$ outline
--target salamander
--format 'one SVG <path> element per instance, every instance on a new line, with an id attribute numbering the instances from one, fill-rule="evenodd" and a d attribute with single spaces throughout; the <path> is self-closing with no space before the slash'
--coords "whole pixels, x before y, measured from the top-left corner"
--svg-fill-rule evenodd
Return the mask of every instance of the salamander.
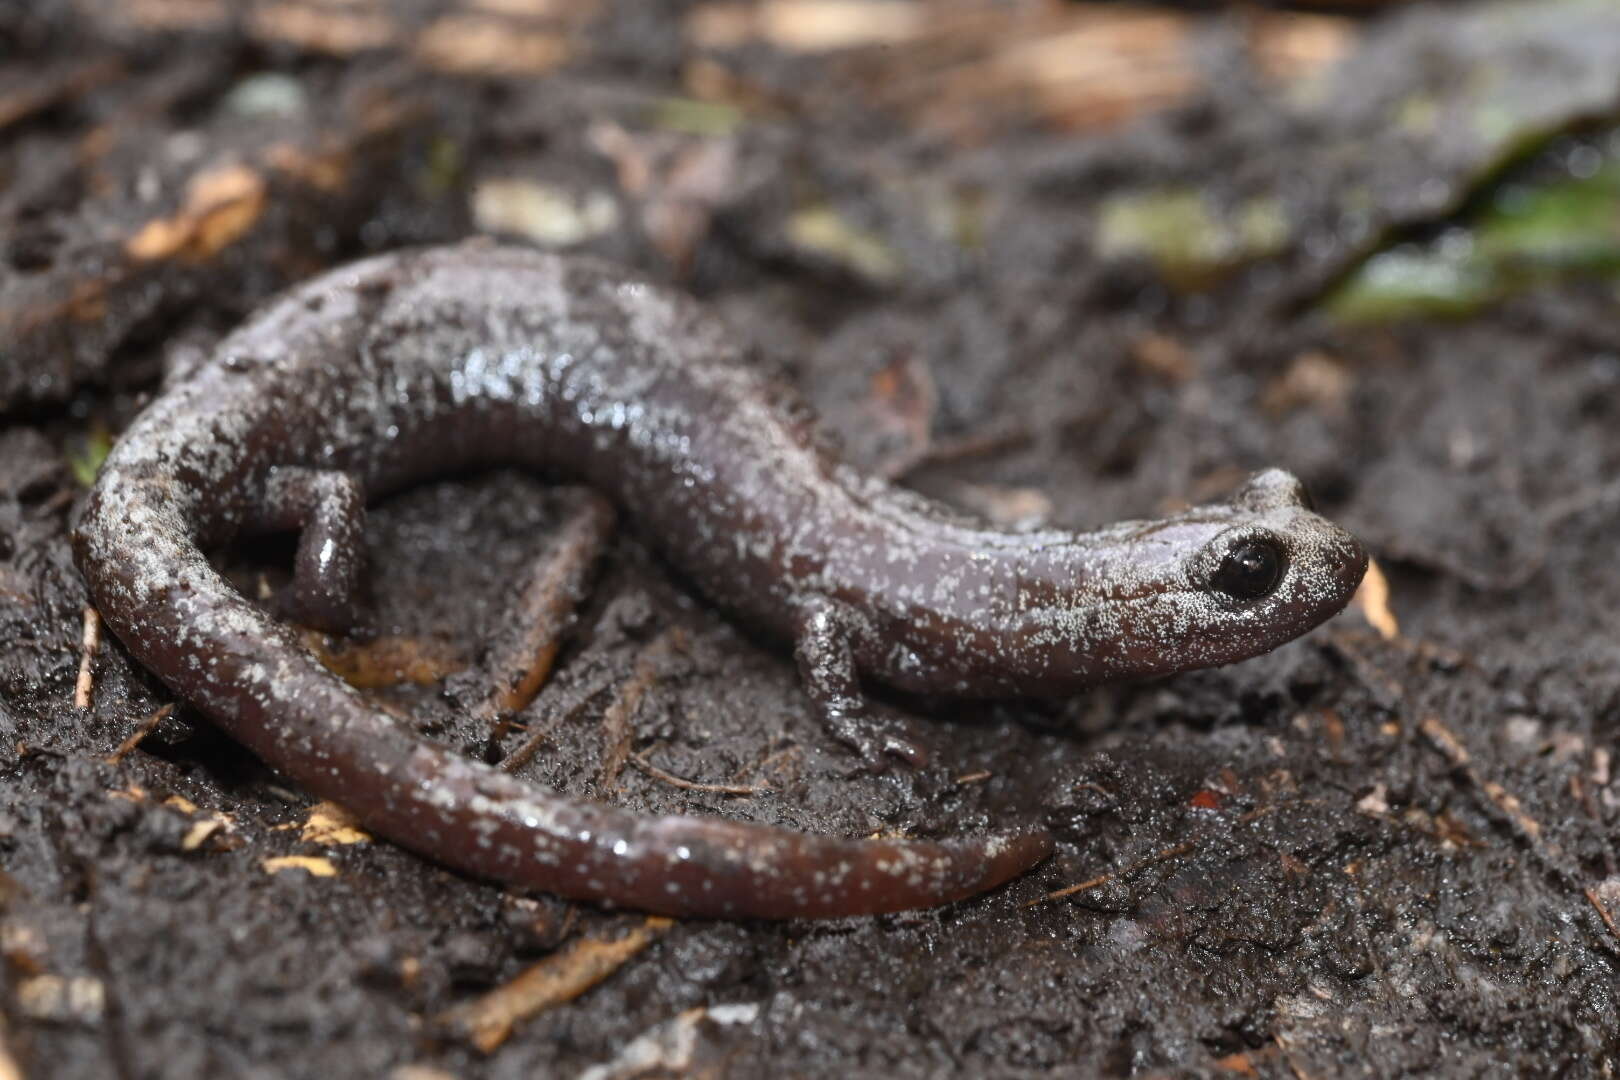
<path id="1" fill-rule="evenodd" d="M 605 493 L 703 594 L 740 620 L 793 644 L 805 689 L 832 734 L 872 762 L 921 754 L 918 746 L 875 722 L 862 691 L 867 679 L 904 691 L 971 698 L 1066 694 L 1105 680 L 1146 678 L 1250 658 L 1304 633 L 1345 606 L 1366 570 L 1366 553 L 1350 534 L 1313 512 L 1299 481 L 1279 469 L 1256 474 L 1226 501 L 1089 532 L 997 529 L 843 464 L 808 414 L 697 301 L 591 260 L 476 242 L 370 257 L 292 289 L 227 336 L 193 376 L 161 393 L 122 434 L 80 511 L 74 553 L 95 606 L 132 656 L 274 768 L 316 795 L 346 805 L 372 831 L 463 872 L 578 899 L 680 916 L 783 918 L 848 916 L 936 905 L 973 895 L 1022 873 L 1050 853 L 1052 837 L 1035 827 L 946 840 L 829 837 L 701 816 L 648 816 L 562 796 L 446 750 L 380 710 L 319 663 L 290 626 L 232 589 L 204 555 L 249 532 L 300 529 L 292 588 L 296 622 L 341 631 L 359 618 L 364 506 L 381 495 L 447 472 L 506 464 L 568 474 Z"/>

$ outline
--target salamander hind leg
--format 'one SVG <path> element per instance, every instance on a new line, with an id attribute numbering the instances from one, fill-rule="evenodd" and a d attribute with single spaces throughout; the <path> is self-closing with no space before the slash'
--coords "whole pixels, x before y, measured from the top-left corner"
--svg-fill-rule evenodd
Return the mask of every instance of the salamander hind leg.
<path id="1" fill-rule="evenodd" d="M 276 468 L 267 481 L 258 524 L 263 529 L 302 529 L 294 561 L 294 576 L 290 592 L 280 600 L 287 616 L 295 622 L 326 632 L 342 632 L 352 628 L 359 619 L 361 586 L 364 569 L 364 496 L 358 481 L 344 472 L 296 467 Z"/>
<path id="2" fill-rule="evenodd" d="M 856 751 L 867 767 L 878 771 L 886 767 L 889 758 L 899 758 L 918 768 L 928 761 L 927 747 L 874 717 L 861 690 L 852 641 L 860 626 L 860 615 L 843 604 L 824 596 L 807 597 L 799 609 L 795 655 L 803 684 L 819 712 L 823 727 L 832 737 Z"/>

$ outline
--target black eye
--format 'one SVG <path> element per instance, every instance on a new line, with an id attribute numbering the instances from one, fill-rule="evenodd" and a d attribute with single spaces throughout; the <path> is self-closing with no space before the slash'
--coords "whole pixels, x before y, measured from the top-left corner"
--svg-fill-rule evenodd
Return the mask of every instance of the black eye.
<path id="1" fill-rule="evenodd" d="M 1280 580 L 1284 563 L 1282 552 L 1275 544 L 1264 540 L 1249 539 L 1238 542 L 1229 550 L 1218 568 L 1211 577 L 1210 583 L 1213 588 L 1238 600 L 1254 600 L 1269 594 Z"/>

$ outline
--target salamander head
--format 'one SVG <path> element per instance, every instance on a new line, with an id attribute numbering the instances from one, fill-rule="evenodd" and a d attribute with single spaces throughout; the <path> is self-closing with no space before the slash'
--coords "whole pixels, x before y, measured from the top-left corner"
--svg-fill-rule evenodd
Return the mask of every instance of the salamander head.
<path id="1" fill-rule="evenodd" d="M 1225 615 L 1215 621 L 1243 633 L 1268 649 L 1307 631 L 1343 609 L 1351 600 L 1367 569 L 1368 557 L 1360 542 L 1343 529 L 1315 513 L 1303 484 L 1289 473 L 1274 468 L 1255 475 L 1229 499 L 1234 524 L 1214 536 L 1195 560 L 1194 579 Z"/>
<path id="2" fill-rule="evenodd" d="M 1301 482 L 1285 471 L 1274 469 L 1255 474 L 1226 501 L 1194 508 L 1159 521 L 1119 528 L 1114 556 L 1134 571 L 1111 599 L 1118 608 L 1118 642 L 1109 659 L 1114 676 L 1149 676 L 1227 664 L 1260 655 L 1310 630 L 1347 606 L 1367 569 L 1367 552 L 1352 535 L 1314 512 Z"/>

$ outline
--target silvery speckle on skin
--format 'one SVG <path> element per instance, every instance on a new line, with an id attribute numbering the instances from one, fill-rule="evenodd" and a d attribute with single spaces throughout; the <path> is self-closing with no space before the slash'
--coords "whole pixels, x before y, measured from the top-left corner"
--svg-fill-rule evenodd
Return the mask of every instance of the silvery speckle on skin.
<path id="1" fill-rule="evenodd" d="M 602 264 L 477 243 L 373 258 L 298 287 L 220 343 L 214 360 L 152 404 L 115 447 L 83 512 L 75 555 L 107 624 L 141 662 L 275 767 L 318 795 L 345 804 L 376 832 L 465 871 L 578 898 L 680 915 L 819 918 L 927 906 L 974 894 L 1020 873 L 1051 851 L 1046 833 L 1023 831 L 946 841 L 829 838 L 709 818 L 647 817 L 559 796 L 443 750 L 405 730 L 318 663 L 285 627 L 229 588 L 201 553 L 240 534 L 287 524 L 286 491 L 288 470 L 337 470 L 371 498 L 447 471 L 502 462 L 571 473 L 605 491 L 708 597 L 741 619 L 792 641 L 812 625 L 837 648 L 811 650 L 804 669 L 811 684 L 856 674 L 907 690 L 973 696 L 1064 694 L 1103 680 L 1153 676 L 1252 657 L 1302 633 L 1345 606 L 1366 565 L 1356 540 L 1307 508 L 1296 480 L 1279 470 L 1259 474 L 1228 501 L 1154 521 L 1121 523 L 1092 533 L 999 531 L 854 471 L 831 456 L 795 399 L 753 367 L 721 326 L 690 299 L 631 279 Z M 1283 554 L 1281 576 L 1267 596 L 1241 604 L 1211 588 L 1209 578 L 1236 541 L 1257 536 Z"/>

